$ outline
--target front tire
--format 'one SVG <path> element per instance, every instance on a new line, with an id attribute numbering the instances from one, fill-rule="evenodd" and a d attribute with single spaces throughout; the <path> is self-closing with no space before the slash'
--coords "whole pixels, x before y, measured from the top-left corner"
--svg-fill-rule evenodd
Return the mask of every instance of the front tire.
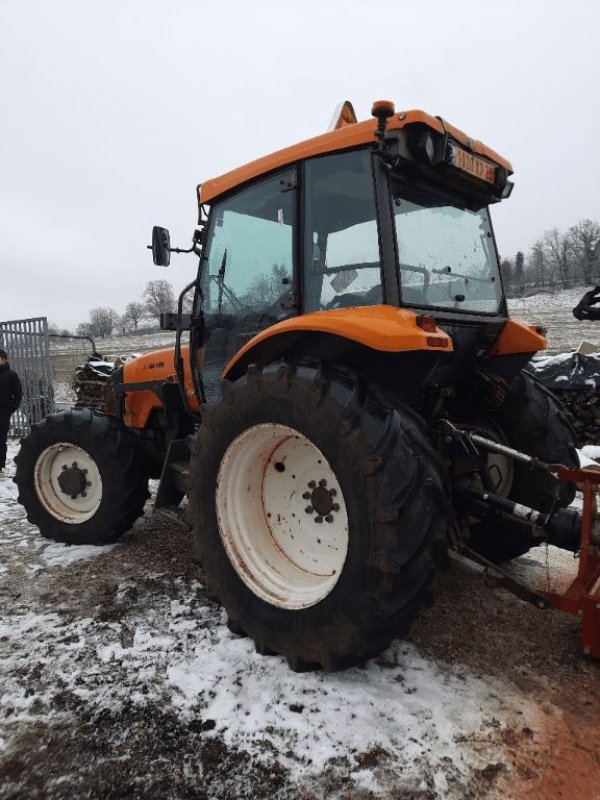
<path id="1" fill-rule="evenodd" d="M 147 475 L 137 454 L 122 429 L 105 415 L 87 408 L 76 408 L 52 415 L 33 427 L 30 434 L 22 440 L 20 452 L 15 459 L 17 467 L 14 480 L 19 490 L 19 501 L 26 509 L 28 521 L 37 526 L 44 537 L 68 544 L 105 544 L 115 540 L 132 527 L 136 519 L 142 515 L 145 502 L 149 495 Z"/>
<path id="2" fill-rule="evenodd" d="M 321 668 L 335 671 L 361 662 L 386 648 L 394 637 L 405 634 L 427 598 L 436 567 L 445 554 L 447 505 L 438 462 L 410 413 L 388 407 L 354 377 L 313 367 L 281 365 L 253 371 L 234 383 L 224 383 L 222 402 L 204 412 L 202 425 L 192 454 L 189 511 L 209 594 L 224 604 L 232 629 L 252 636 L 259 652 L 282 654 L 294 670 Z"/>

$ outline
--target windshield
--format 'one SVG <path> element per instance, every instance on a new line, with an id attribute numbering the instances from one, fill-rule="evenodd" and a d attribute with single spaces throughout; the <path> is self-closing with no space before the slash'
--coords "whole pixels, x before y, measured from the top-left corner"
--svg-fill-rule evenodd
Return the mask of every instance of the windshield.
<path id="1" fill-rule="evenodd" d="M 498 313 L 502 296 L 497 258 L 488 211 L 484 208 L 477 211 L 464 210 L 448 205 L 421 205 L 398 195 L 394 197 L 395 224 L 397 239 L 403 304 L 469 312 Z"/>

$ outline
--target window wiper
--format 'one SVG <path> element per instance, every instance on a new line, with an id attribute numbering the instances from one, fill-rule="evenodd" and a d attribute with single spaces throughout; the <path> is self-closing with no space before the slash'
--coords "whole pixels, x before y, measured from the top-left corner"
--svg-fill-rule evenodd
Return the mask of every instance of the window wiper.
<path id="1" fill-rule="evenodd" d="M 227 261 L 227 256 L 228 252 L 226 247 L 224 250 L 222 261 L 217 277 L 217 281 L 219 289 L 218 294 L 218 314 L 221 315 L 222 313 L 223 293 L 224 285 L 224 278 L 226 269 Z"/>
<path id="2" fill-rule="evenodd" d="M 227 299 L 232 305 L 236 306 L 240 309 L 244 309 L 244 305 L 230 288 L 226 285 L 224 280 L 227 263 L 228 252 L 225 248 L 220 269 L 216 275 L 210 275 L 209 279 L 215 281 L 218 287 L 217 317 L 222 317 L 223 298 Z"/>

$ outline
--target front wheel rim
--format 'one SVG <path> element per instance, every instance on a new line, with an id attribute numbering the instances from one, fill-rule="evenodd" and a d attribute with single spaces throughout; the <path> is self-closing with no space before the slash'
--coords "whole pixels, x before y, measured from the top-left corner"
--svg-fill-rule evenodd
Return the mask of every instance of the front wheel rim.
<path id="1" fill-rule="evenodd" d="M 279 608 L 295 610 L 316 605 L 331 592 L 339 579 L 347 557 L 349 538 L 348 514 L 340 484 L 328 461 L 317 446 L 297 430 L 279 423 L 264 423 L 250 427 L 232 441 L 222 459 L 217 478 L 216 507 L 220 536 L 229 560 L 237 574 L 256 596 Z"/>
<path id="2" fill-rule="evenodd" d="M 68 442 L 59 442 L 48 447 L 38 456 L 34 468 L 34 486 L 38 499 L 46 511 L 59 521 L 72 525 L 84 523 L 93 517 L 101 503 L 103 490 L 102 479 L 98 468 L 92 457 L 84 450 Z"/>

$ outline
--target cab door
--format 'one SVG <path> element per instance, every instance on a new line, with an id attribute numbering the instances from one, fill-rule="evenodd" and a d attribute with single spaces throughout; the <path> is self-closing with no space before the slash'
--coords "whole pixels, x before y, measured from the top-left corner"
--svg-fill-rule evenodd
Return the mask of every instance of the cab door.
<path id="1" fill-rule="evenodd" d="M 207 242 L 201 264 L 200 289 L 197 302 L 201 304 L 204 316 L 205 348 L 202 375 L 207 402 L 219 400 L 220 374 L 241 346 L 260 331 L 286 318 L 297 314 L 297 180 L 296 169 L 289 168 L 239 191 L 212 205 L 209 218 Z"/>

